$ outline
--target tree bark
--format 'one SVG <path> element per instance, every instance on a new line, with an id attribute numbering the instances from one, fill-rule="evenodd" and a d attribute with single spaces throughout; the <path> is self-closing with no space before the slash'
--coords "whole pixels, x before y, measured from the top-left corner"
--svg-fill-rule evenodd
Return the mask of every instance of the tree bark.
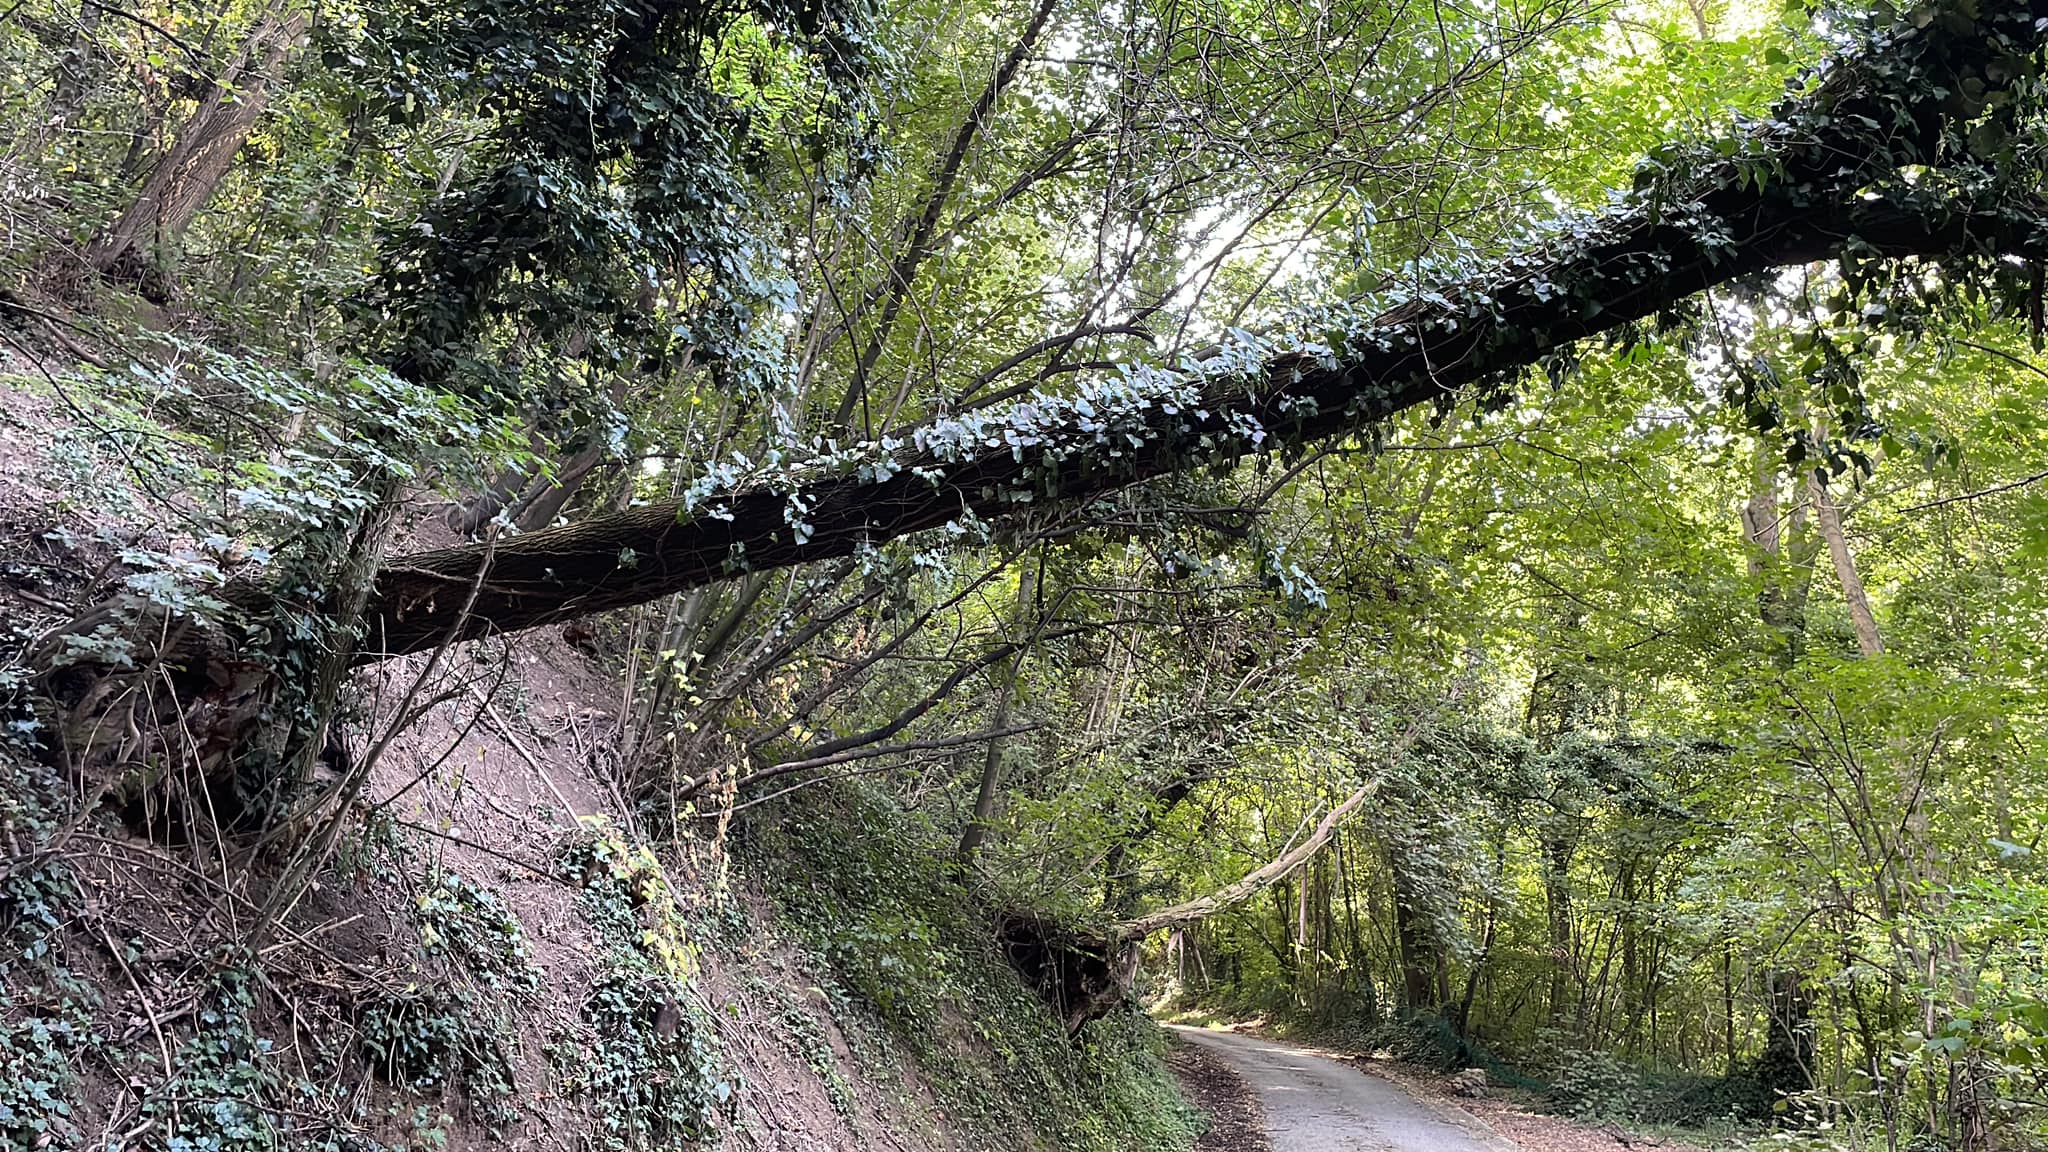
<path id="1" fill-rule="evenodd" d="M 518 524 L 523 532 L 533 533 L 551 526 L 563 508 L 579 491 L 592 471 L 605 457 L 605 445 L 601 437 L 594 435 L 564 464 L 558 476 L 519 511 Z"/>
<path id="2" fill-rule="evenodd" d="M 1880 631 L 1845 534 L 1839 509 L 1825 485 L 1812 475 L 1807 481 L 1817 532 L 1826 543 L 1839 585 L 1853 623 L 1861 654 L 1865 659 L 1882 655 L 1884 648 Z"/>
<path id="3" fill-rule="evenodd" d="M 1781 477 L 1773 444 L 1761 439 L 1756 448 L 1754 487 L 1742 515 L 1750 575 L 1759 579 L 1758 598 L 1759 621 L 1768 629 L 1777 666 L 1786 671 L 1796 665 L 1805 648 L 1805 607 L 1810 593 L 1813 563 L 1821 543 L 1807 530 L 1812 511 L 1808 489 L 1795 484 L 1792 508 L 1781 523 L 1779 492 Z"/>
<path id="4" fill-rule="evenodd" d="M 1572 906 L 1572 884 L 1570 871 L 1574 848 L 1570 834 L 1560 830 L 1545 832 L 1542 837 L 1544 864 L 1543 882 L 1549 934 L 1549 954 L 1550 979 L 1546 1007 L 1548 1026 L 1556 1028 L 1564 1025 L 1568 1005 L 1575 1006 L 1583 1002 L 1577 995 L 1583 984 L 1578 962 Z M 1572 1027 L 1582 1029 L 1585 1021 L 1574 1018 Z"/>
<path id="5" fill-rule="evenodd" d="M 1780 549 L 1781 536 L 1778 462 L 1772 441 L 1759 437 L 1754 449 L 1754 475 L 1752 491 L 1742 514 L 1745 539 L 1748 545 L 1747 566 L 1750 577 L 1758 579 L 1766 577 Z M 1775 582 L 1770 582 L 1759 591 L 1761 614 L 1768 622 L 1772 615 L 1768 602 L 1775 589 Z"/>
<path id="6" fill-rule="evenodd" d="M 272 86 L 285 58 L 306 27 L 306 15 L 297 13 L 265 19 L 250 35 L 179 134 L 170 151 L 152 169 L 136 199 L 91 247 L 93 268 L 105 275 L 144 279 L 152 267 L 152 255 L 166 245 L 177 242 L 229 172 L 235 156 L 269 102 Z"/>
<path id="7" fill-rule="evenodd" d="M 888 479 L 837 476 L 779 491 L 767 485 L 722 492 L 694 513 L 677 504 L 649 505 L 505 541 L 461 638 L 516 631 L 649 601 L 734 574 L 840 557 L 970 515 L 993 519 L 1047 500 L 1080 500 L 1198 464 L 1341 435 L 1426 402 L 1453 403 L 1463 387 L 1536 362 L 1550 350 L 1655 313 L 1714 283 L 1828 256 L 1851 236 L 1872 237 L 1894 255 L 1935 254 L 1990 240 L 1991 221 L 1954 213 L 1934 222 L 1869 203 L 1792 212 L 1753 202 L 1749 212 L 1727 205 L 1755 241 L 1722 256 L 1679 225 L 1642 221 L 1613 242 L 1594 244 L 1524 276 L 1468 285 L 1446 303 L 1409 305 L 1381 319 L 1365 349 L 1331 366 L 1306 353 L 1272 360 L 1259 387 L 1235 381 L 1210 386 L 1197 401 L 1156 409 L 1131 433 L 1140 443 L 1098 458 L 1092 419 L 1048 431 L 1045 452 L 1017 453 L 995 433 L 995 445 L 966 457 L 938 451 L 924 438 L 896 450 Z M 380 573 L 364 660 L 416 652 L 437 642 L 452 622 L 481 547 L 470 545 L 403 557 Z M 1587 299 L 1569 304 L 1550 287 L 1539 300 L 1528 285 L 1548 275 L 1583 284 Z M 1671 268 L 1650 288 L 1621 270 L 1668 262 Z M 1497 319 L 1459 322 L 1485 296 L 1502 306 Z M 2032 238 L 1998 248 L 2033 252 Z M 807 531 L 794 531 L 790 515 L 800 515 Z"/>
<path id="8" fill-rule="evenodd" d="M 1435 973 L 1438 967 L 1438 951 L 1434 924 L 1421 902 L 1417 885 L 1401 848 L 1389 846 L 1388 861 L 1393 887 L 1394 915 L 1401 976 L 1401 1011 L 1411 1015 L 1432 1012 L 1440 1007 L 1436 991 Z"/>

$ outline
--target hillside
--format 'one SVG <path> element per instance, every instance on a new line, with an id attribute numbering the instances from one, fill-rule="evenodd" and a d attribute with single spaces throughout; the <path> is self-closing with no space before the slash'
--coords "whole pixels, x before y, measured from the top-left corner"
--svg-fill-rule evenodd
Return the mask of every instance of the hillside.
<path id="1" fill-rule="evenodd" d="M 606 774 L 602 749 L 616 721 L 620 671 L 598 640 L 547 635 L 469 650 L 417 689 L 425 658 L 386 664 L 364 682 L 334 753 L 356 759 L 383 745 L 349 825 L 299 901 L 277 914 L 263 905 L 276 871 L 180 805 L 229 801 L 160 782 L 150 795 L 78 795 L 32 751 L 41 723 L 20 694 L 32 671 L 14 663 L 6 777 L 5 984 L 0 1133 L 11 1147 L 340 1148 L 479 1148 L 1042 1149 L 1183 1147 L 1198 1125 L 1159 1063 L 1165 1041 L 1141 1018 L 1098 1022 L 1071 1045 L 1049 1006 L 1008 967 L 993 941 L 991 908 L 900 847 L 917 833 L 886 798 L 849 784 L 646 839 Z M 177 520 L 179 496 L 130 487 L 120 449 L 95 422 L 96 381 L 17 355 L 0 366 L 0 517 L 4 526 L 4 617 L 16 659 L 78 605 L 199 546 L 159 527 Z M 896 845 L 849 862 L 847 844 Z"/>

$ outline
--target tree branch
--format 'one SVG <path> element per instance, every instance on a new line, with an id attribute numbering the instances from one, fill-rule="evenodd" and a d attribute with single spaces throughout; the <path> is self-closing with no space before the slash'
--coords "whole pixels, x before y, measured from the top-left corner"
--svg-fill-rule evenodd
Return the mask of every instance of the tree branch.
<path id="1" fill-rule="evenodd" d="M 1045 721 L 1035 721 L 1030 723 L 948 737 L 870 748 L 850 750 L 771 765 L 739 777 L 734 785 L 735 792 L 767 780 L 799 771 L 827 767 L 860 760 L 914 752 L 945 749 L 1016 735 L 1045 727 Z"/>

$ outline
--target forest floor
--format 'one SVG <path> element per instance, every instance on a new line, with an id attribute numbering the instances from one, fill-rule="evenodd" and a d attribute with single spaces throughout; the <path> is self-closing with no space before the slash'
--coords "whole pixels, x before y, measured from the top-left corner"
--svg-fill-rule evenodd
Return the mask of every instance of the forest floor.
<path id="1" fill-rule="evenodd" d="M 1454 1094 L 1446 1077 L 1389 1059 L 1330 1051 L 1269 1039 L 1247 1031 L 1174 1025 L 1171 1030 L 1202 1059 L 1182 1059 L 1175 1065 L 1193 1100 L 1212 1117 L 1212 1132 L 1201 1148 L 1218 1152 L 1566 1152 L 1621 1152 L 1626 1149 L 1658 1149 L 1664 1152 L 1701 1152 L 1689 1143 L 1534 1111 L 1498 1090 L 1477 1099 Z M 1237 1082 L 1236 1086 L 1215 1082 L 1218 1070 Z"/>

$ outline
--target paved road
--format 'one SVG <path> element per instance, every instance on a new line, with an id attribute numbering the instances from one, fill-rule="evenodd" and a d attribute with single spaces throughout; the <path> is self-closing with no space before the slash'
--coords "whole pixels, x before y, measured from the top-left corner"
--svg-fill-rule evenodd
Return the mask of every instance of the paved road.
<path id="1" fill-rule="evenodd" d="M 1249 1035 L 1176 1026 L 1179 1036 L 1216 1054 L 1253 1086 L 1263 1106 L 1274 1152 L 1506 1152 L 1511 1147 L 1469 1118 L 1458 1117 L 1420 1100 L 1392 1082 L 1365 1074 L 1354 1065 Z"/>

